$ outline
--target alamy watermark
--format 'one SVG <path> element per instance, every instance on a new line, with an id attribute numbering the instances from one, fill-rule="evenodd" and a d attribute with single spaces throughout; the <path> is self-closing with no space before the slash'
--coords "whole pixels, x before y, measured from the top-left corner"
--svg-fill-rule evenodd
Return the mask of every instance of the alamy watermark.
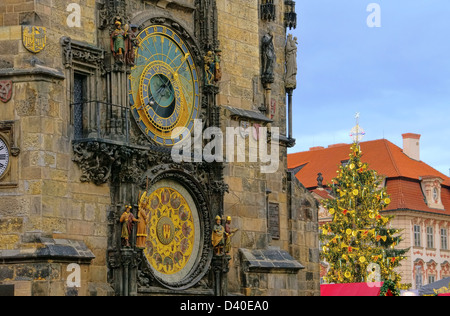
<path id="1" fill-rule="evenodd" d="M 69 288 L 80 288 L 81 286 L 81 268 L 79 264 L 75 263 L 72 263 L 67 266 L 67 270 L 66 271 L 71 273 L 67 276 L 66 285 Z"/>
<path id="2" fill-rule="evenodd" d="M 367 7 L 366 11 L 370 13 L 367 18 L 366 22 L 368 27 L 372 27 L 370 28 L 377 27 L 381 27 L 381 8 L 379 4 L 377 3 L 370 3 Z"/>
<path id="3" fill-rule="evenodd" d="M 82 10 L 81 6 L 77 3 L 71 3 L 67 6 L 66 11 L 70 13 L 66 19 L 66 23 L 69 27 L 74 28 L 80 28 L 81 26 Z M 381 6 L 377 3 L 371 3 L 367 5 L 366 11 L 371 13 L 367 16 L 366 22 L 367 26 L 372 28 L 375 27 L 381 27 Z"/>
<path id="4" fill-rule="evenodd" d="M 66 24 L 70 27 L 75 27 L 80 28 L 81 26 L 81 7 L 79 4 L 75 3 L 71 3 L 67 6 L 66 11 L 70 13 L 66 20 Z"/>
<path id="5" fill-rule="evenodd" d="M 260 169 L 261 173 L 274 173 L 278 171 L 280 159 L 279 127 L 271 127 L 270 130 L 266 127 L 242 125 L 238 127 L 226 127 L 225 134 L 219 127 L 210 127 L 203 130 L 203 125 L 202 120 L 194 120 L 193 135 L 189 135 L 182 141 L 173 146 L 171 153 L 173 161 L 177 163 L 184 162 L 241 162 L 260 163 Z M 172 138 L 182 135 L 184 131 L 183 127 L 173 129 Z"/>

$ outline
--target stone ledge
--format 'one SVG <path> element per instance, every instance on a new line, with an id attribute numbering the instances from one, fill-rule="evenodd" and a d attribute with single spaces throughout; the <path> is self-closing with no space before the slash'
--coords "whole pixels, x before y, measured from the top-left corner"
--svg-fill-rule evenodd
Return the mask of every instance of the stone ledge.
<path id="1" fill-rule="evenodd" d="M 222 105 L 223 108 L 231 112 L 231 117 L 239 120 L 244 119 L 248 119 L 261 122 L 268 123 L 272 123 L 273 121 L 265 116 L 264 114 L 258 111 L 240 109 L 226 105 Z"/>
<path id="2" fill-rule="evenodd" d="M 46 79 L 49 80 L 55 79 L 60 80 L 64 80 L 66 75 L 60 70 L 51 68 L 46 66 L 36 65 L 35 67 L 29 68 L 20 69 L 12 68 L 0 69 L 0 78 L 16 78 L 13 80 L 15 83 L 19 82 L 38 81 Z"/>
<path id="3" fill-rule="evenodd" d="M 306 268 L 297 261 L 286 251 L 278 249 L 271 249 L 253 250 L 241 248 L 239 250 L 241 256 L 242 264 L 245 272 L 268 273 L 275 273 L 296 274 L 300 270 Z"/>
<path id="4" fill-rule="evenodd" d="M 0 264 L 25 261 L 48 260 L 52 260 L 66 262 L 80 262 L 89 263 L 96 257 L 83 241 L 64 239 L 57 239 L 42 237 L 38 237 L 33 248 L 10 250 L 0 250 Z"/>

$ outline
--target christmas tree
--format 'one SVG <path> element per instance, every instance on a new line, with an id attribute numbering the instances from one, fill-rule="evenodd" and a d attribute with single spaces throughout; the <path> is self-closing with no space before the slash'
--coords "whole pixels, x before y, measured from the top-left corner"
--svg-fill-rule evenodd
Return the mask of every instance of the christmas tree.
<path id="1" fill-rule="evenodd" d="M 406 290 L 407 286 L 401 284 L 401 277 L 395 270 L 399 265 L 408 249 L 398 249 L 394 248 L 402 241 L 400 230 L 389 227 L 393 216 L 385 216 L 380 212 L 390 204 L 390 198 L 382 184 L 383 178 L 375 171 L 369 169 L 368 164 L 361 161 L 362 152 L 359 145 L 356 141 L 351 147 L 348 163 L 340 167 L 330 186 L 331 194 L 336 198 L 324 200 L 323 205 L 333 217 L 332 221 L 324 224 L 321 228 L 320 237 L 322 248 L 321 256 L 323 260 L 329 263 L 329 269 L 324 281 L 329 283 L 381 282 L 385 281 L 394 282 L 397 288 Z"/>

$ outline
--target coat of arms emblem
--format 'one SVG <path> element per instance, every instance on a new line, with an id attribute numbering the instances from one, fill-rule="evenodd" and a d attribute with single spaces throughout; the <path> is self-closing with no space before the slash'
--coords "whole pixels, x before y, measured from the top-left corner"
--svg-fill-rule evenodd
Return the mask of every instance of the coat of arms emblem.
<path id="1" fill-rule="evenodd" d="M 33 53 L 38 53 L 44 49 L 46 45 L 47 37 L 46 27 L 34 26 L 22 26 L 22 38 L 24 47 L 28 50 Z"/>
<path id="2" fill-rule="evenodd" d="M 11 99 L 12 93 L 13 82 L 10 80 L 2 80 L 4 81 L 0 81 L 0 100 L 5 103 L 9 101 Z"/>

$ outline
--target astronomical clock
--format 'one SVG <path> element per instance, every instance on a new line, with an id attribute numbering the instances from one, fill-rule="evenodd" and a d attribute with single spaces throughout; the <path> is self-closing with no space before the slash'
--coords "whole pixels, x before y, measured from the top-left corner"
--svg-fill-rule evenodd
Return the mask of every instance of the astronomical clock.
<path id="1" fill-rule="evenodd" d="M 9 164 L 10 150 L 8 145 L 4 138 L 0 135 L 0 179 L 2 179 L 5 175 L 8 170 Z"/>
<path id="2" fill-rule="evenodd" d="M 168 287 L 174 286 L 178 287 L 185 285 L 187 278 L 196 264 L 197 258 L 200 251 L 201 239 L 201 231 L 199 214 L 195 203 L 192 197 L 184 187 L 175 181 L 161 181 L 154 186 L 148 198 L 148 203 L 149 217 L 147 229 L 147 236 L 146 247 L 144 251 L 145 256 L 152 270 L 153 274 L 158 281 Z"/>
<path id="3" fill-rule="evenodd" d="M 220 128 L 220 107 L 216 105 L 220 67 L 220 53 L 215 0 L 203 0 L 186 2 L 105 0 L 103 5 L 99 5 L 99 32 L 103 49 L 97 49 L 66 37 L 61 40 L 65 66 L 77 74 L 70 86 L 74 86 L 74 101 L 93 95 L 103 102 L 87 102 L 80 111 L 77 101 L 73 109 L 75 136 L 73 161 L 77 163 L 82 174 L 81 181 L 102 185 L 110 184 L 112 202 L 108 212 L 109 227 L 107 260 L 109 281 L 118 295 L 159 294 L 170 294 L 174 291 L 196 295 L 199 288 L 209 293 L 213 290 L 211 273 L 214 260 L 211 238 L 215 216 L 223 214 L 224 193 L 229 189 L 223 178 L 223 162 L 174 162 L 171 153 L 174 146 L 192 137 L 195 120 L 202 119 L 202 129 L 212 126 Z M 99 80 L 85 74 L 95 74 Z"/>
<path id="4" fill-rule="evenodd" d="M 139 46 L 136 53 L 135 64 L 131 71 L 129 82 L 129 96 L 132 114 L 142 132 L 159 145 L 172 146 L 186 138 L 192 130 L 194 125 L 194 120 L 198 118 L 200 98 L 199 76 L 192 55 L 183 39 L 171 28 L 160 25 L 153 25 L 140 32 L 137 39 Z"/>
<path id="5" fill-rule="evenodd" d="M 154 18 L 139 24 L 139 31 L 135 33 L 134 62 L 128 69 L 127 97 L 132 120 L 136 123 L 137 134 L 144 135 L 152 153 L 146 162 L 146 166 L 141 168 L 142 174 L 136 174 L 136 178 L 140 179 L 140 188 L 145 190 L 145 198 L 132 197 L 140 202 L 136 212 L 147 218 L 144 231 L 138 229 L 137 239 L 145 240 L 144 244 L 140 244 L 141 254 L 140 275 L 145 275 L 149 286 L 160 286 L 172 290 L 185 290 L 196 286 L 207 275 L 212 261 L 211 234 L 212 220 L 221 209 L 212 205 L 222 201 L 223 191 L 220 186 L 222 167 L 218 168 L 219 172 L 214 172 L 214 164 L 174 164 L 170 157 L 172 147 L 190 137 L 194 127 L 194 121 L 204 115 L 203 111 L 209 107 L 208 100 L 214 99 L 214 93 L 205 93 L 202 50 L 197 43 L 180 24 L 173 20 L 165 18 Z"/>

